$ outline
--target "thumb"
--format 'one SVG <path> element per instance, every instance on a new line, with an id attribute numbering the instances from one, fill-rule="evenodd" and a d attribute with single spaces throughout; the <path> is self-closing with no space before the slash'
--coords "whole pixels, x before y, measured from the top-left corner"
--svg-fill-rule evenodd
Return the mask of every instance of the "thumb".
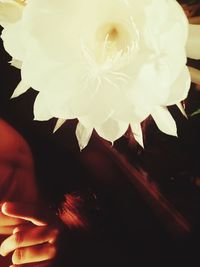
<path id="1" fill-rule="evenodd" d="M 36 206 L 23 203 L 13 202 L 4 202 L 1 208 L 2 213 L 5 215 L 15 218 L 21 219 L 32 222 L 34 224 L 38 226 L 44 226 L 48 224 L 42 219 L 40 218 L 44 217 L 44 211 L 43 213 L 36 208 Z"/>

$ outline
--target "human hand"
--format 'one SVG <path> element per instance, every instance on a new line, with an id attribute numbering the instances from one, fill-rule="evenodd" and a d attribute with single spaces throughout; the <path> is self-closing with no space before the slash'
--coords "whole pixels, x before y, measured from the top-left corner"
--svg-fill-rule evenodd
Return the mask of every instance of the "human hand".
<path id="1" fill-rule="evenodd" d="M 0 249 L 0 255 L 5 256 L 13 252 L 12 258 L 13 266 L 18 267 L 32 267 L 30 266 L 39 267 L 48 267 L 52 260 L 56 256 L 57 248 L 57 240 L 60 229 L 55 219 L 53 220 L 51 216 L 47 215 L 46 210 L 36 210 L 35 206 L 25 204 L 17 203 L 8 203 L 10 202 L 2 204 L 2 213 L 5 217 L 8 216 L 14 220 L 19 223 L 23 222 L 23 224 L 18 225 L 13 231 L 12 235 L 11 235 L 2 242 Z"/>
<path id="2" fill-rule="evenodd" d="M 0 203 L 0 235 L 11 235 L 16 227 L 19 226 L 19 225 L 24 223 L 24 220 L 21 219 L 8 216 L 5 215 L 1 210 L 3 203 Z"/>

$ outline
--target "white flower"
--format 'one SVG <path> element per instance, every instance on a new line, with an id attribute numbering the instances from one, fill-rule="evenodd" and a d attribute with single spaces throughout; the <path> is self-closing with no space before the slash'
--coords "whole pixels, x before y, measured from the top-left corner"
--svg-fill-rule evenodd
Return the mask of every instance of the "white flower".
<path id="1" fill-rule="evenodd" d="M 101 137 L 112 142 L 122 136 L 130 125 L 137 141 L 143 146 L 141 126 L 141 122 L 151 114 L 161 131 L 171 135 L 177 135 L 176 125 L 167 108 L 168 105 L 179 104 L 187 95 L 190 85 L 191 79 L 186 63 L 186 56 L 185 47 L 188 35 L 188 22 L 180 5 L 174 0 L 70 0 L 29 0 L 23 7 L 23 13 L 21 17 L 5 26 L 2 36 L 5 48 L 16 61 L 21 63 L 21 70 L 22 80 L 15 92 L 14 96 L 21 94 L 31 87 L 39 92 L 34 105 L 35 120 L 47 120 L 53 117 L 59 118 L 56 128 L 60 127 L 65 120 L 78 118 L 79 122 L 76 133 L 81 149 L 86 146 L 94 129 Z"/>

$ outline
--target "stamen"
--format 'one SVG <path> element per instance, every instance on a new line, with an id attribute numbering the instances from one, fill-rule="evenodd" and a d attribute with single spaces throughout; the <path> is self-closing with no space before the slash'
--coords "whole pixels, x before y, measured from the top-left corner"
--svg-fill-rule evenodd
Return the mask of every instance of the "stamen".
<path id="1" fill-rule="evenodd" d="M 26 4 L 26 0 L 16 0 L 14 1 L 21 5 L 25 6 Z"/>

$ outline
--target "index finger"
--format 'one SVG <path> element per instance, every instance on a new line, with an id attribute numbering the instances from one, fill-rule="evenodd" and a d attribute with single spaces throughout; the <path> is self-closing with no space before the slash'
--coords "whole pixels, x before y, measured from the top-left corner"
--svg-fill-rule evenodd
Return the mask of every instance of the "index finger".
<path id="1" fill-rule="evenodd" d="M 3 212 L 1 210 L 2 204 L 0 204 L 0 227 L 14 226 L 22 223 L 24 221 L 20 218 L 17 218 L 11 217 L 7 215 L 3 214 Z"/>
<path id="2" fill-rule="evenodd" d="M 45 220 L 44 220 L 40 218 L 44 218 L 45 214 L 40 214 L 40 211 L 35 208 L 34 206 L 22 203 L 17 203 L 5 202 L 2 207 L 2 211 L 5 215 L 13 217 L 13 219 L 18 219 L 25 220 L 29 221 L 38 226 L 45 226 L 46 224 Z"/>

